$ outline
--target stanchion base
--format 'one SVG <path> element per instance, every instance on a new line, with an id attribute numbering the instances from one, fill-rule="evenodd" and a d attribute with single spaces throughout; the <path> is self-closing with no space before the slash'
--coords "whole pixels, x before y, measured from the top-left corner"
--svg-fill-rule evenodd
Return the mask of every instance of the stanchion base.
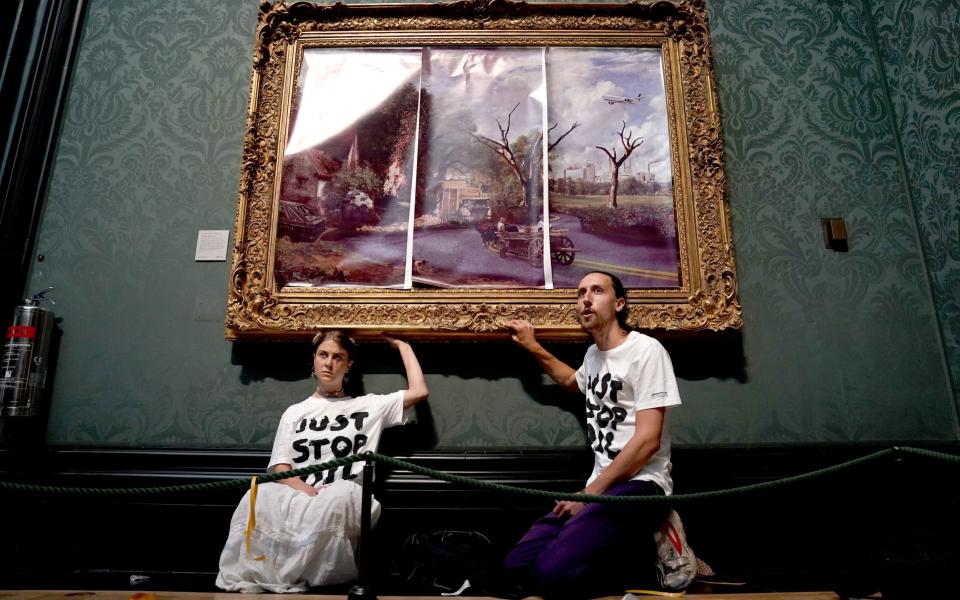
<path id="1" fill-rule="evenodd" d="M 348 600 L 376 600 L 377 598 L 375 592 L 371 587 L 367 587 L 360 585 L 354 585 L 349 591 L 347 596 Z"/>

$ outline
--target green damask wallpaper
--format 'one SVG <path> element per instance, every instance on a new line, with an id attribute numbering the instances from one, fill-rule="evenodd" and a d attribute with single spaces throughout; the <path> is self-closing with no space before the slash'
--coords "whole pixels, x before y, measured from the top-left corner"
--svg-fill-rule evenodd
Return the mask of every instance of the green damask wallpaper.
<path id="1" fill-rule="evenodd" d="M 675 413 L 674 440 L 689 445 L 958 439 L 957 404 L 949 386 L 960 371 L 957 342 L 957 172 L 957 75 L 957 26 L 930 16 L 950 11 L 929 9 L 926 4 L 713 0 L 708 3 L 712 23 L 734 233 L 745 318 L 742 339 L 671 343 L 685 405 Z M 192 262 L 197 229 L 232 229 L 257 2 L 250 0 L 90 0 L 36 251 L 47 258 L 32 270 L 31 289 L 54 284 L 62 337 L 47 439 L 57 445 L 269 447 L 281 410 L 310 393 L 308 350 L 299 344 L 227 343 L 222 339 L 228 264 Z M 584 443 L 579 418 L 527 357 L 507 343 L 417 344 L 432 393 L 414 442 L 422 446 L 566 446 Z M 402 385 L 399 359 L 384 345 L 368 344 L 362 356 L 366 390 L 387 391 Z M 850 253 L 833 253 L 823 248 L 818 227 L 821 216 L 844 216 L 851 234 Z M 579 360 L 583 347 L 559 344 L 554 349 L 570 362 Z"/>
<path id="2" fill-rule="evenodd" d="M 877 43 L 891 91 L 911 198 L 920 234 L 921 243 L 956 398 L 960 393 L 960 134 L 960 4 L 952 0 L 930 1 L 886 1 L 871 6 L 877 33 Z"/>

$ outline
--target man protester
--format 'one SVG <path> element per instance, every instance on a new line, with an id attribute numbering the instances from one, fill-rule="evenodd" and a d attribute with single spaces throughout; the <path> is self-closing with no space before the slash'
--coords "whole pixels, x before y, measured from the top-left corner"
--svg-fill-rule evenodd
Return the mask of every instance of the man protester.
<path id="1" fill-rule="evenodd" d="M 658 341 L 629 328 L 626 290 L 617 276 L 597 271 L 586 274 L 577 287 L 577 308 L 581 325 L 594 339 L 577 371 L 550 353 L 536 340 L 534 327 L 527 321 L 515 320 L 508 322 L 512 340 L 533 355 L 548 375 L 564 389 L 586 395 L 587 434 L 595 456 L 593 471 L 581 493 L 595 495 L 659 496 L 672 494 L 669 411 L 681 403 L 670 357 Z M 589 503 L 558 501 L 552 511 L 537 521 L 505 558 L 506 571 L 544 598 L 582 598 L 607 593 L 622 593 L 626 587 L 653 580 L 655 564 L 660 585 L 669 590 L 684 590 L 696 576 L 697 561 L 686 542 L 680 518 L 663 503 Z"/>

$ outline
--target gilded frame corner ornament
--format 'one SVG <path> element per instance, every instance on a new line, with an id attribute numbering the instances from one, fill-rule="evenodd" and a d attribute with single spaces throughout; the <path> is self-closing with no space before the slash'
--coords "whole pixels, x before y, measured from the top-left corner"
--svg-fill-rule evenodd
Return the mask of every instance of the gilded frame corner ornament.
<path id="1" fill-rule="evenodd" d="M 261 2 L 255 43 L 225 323 L 227 339 L 253 338 L 282 339 L 304 338 L 320 327 L 346 327 L 362 338 L 389 331 L 424 339 L 503 337 L 504 322 L 516 318 L 530 319 L 544 339 L 569 339 L 581 337 L 572 289 L 395 289 L 339 288 L 279 289 L 271 273 L 277 223 L 278 158 L 282 153 L 285 112 L 289 111 L 289 80 L 295 70 L 301 39 L 336 46 L 472 45 L 535 46 L 660 45 L 668 77 L 673 188 L 682 281 L 680 287 L 630 289 L 631 321 L 639 329 L 689 332 L 740 328 L 742 323 L 728 206 L 726 202 L 722 139 L 716 97 L 706 10 L 703 0 L 632 2 L 624 4 L 530 4 L 508 0 L 462 0 L 444 4 L 373 4 L 359 5 Z"/>

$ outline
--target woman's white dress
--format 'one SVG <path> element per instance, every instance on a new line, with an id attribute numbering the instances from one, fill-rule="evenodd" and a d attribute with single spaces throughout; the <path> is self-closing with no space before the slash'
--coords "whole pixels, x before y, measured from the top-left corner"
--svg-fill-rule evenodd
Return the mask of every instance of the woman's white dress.
<path id="1" fill-rule="evenodd" d="M 259 486 L 256 505 L 256 526 L 251 536 L 251 552 L 247 554 L 245 533 L 248 524 L 250 491 L 245 494 L 232 517 L 227 541 L 222 552 L 216 586 L 228 591 L 249 592 L 302 592 L 312 585 L 344 583 L 357 578 L 355 557 L 360 531 L 362 486 L 352 481 L 339 480 L 318 490 L 317 496 L 310 496 L 281 483 L 269 483 Z M 372 524 L 377 522 L 381 505 L 374 499 L 372 503 Z M 255 556 L 264 556 L 264 560 L 256 561 Z"/>
<path id="2" fill-rule="evenodd" d="M 246 549 L 246 531 L 249 517 L 250 491 L 245 494 L 232 516 L 227 540 L 221 555 L 216 585 L 227 591 L 252 592 L 301 592 L 312 586 L 337 584 L 354 580 L 358 575 L 355 558 L 360 532 L 362 496 L 361 462 L 348 464 L 309 476 L 305 482 L 319 490 L 317 496 L 311 496 L 277 482 L 259 485 L 256 504 L 255 527 L 252 533 L 250 551 Z M 360 452 L 376 450 L 382 429 L 404 423 L 403 395 L 402 391 L 390 394 L 343 398 L 330 398 L 314 395 L 288 408 L 282 415 L 269 465 L 289 464 L 295 469 L 325 462 Z M 373 499 L 370 522 L 375 525 L 380 513 L 380 504 Z"/>

